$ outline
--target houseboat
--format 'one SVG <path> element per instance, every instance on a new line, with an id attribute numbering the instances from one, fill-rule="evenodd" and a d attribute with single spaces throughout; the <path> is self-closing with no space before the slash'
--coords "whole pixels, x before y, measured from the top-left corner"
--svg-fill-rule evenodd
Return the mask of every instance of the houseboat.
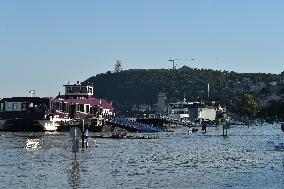
<path id="1" fill-rule="evenodd" d="M 215 121 L 216 117 L 217 108 L 214 106 L 214 102 L 209 105 L 207 105 L 202 102 L 187 102 L 185 98 L 183 101 L 181 101 L 174 103 L 170 103 L 168 107 L 168 112 L 167 119 L 175 121 L 182 123 L 193 123 L 197 121 Z"/>
<path id="2" fill-rule="evenodd" d="M 55 131 L 57 128 L 54 122 L 45 116 L 45 112 L 49 109 L 50 98 L 43 98 L 31 96 L 32 97 L 20 97 L 4 98 L 0 100 L 0 131 L 25 131 L 29 132 L 38 131 Z"/>
<path id="3" fill-rule="evenodd" d="M 142 118 L 138 118 L 137 121 L 142 123 L 149 124 L 154 124 L 155 126 L 162 127 L 188 126 L 200 126 L 202 122 L 203 123 L 211 123 L 215 122 L 216 118 L 217 109 L 214 105 L 214 102 L 209 105 L 202 102 L 187 102 L 185 98 L 183 99 L 185 100 L 172 103 L 170 103 L 164 106 L 162 113 L 161 112 L 157 112 L 156 114 L 149 115 L 149 118 L 144 117 Z"/>
<path id="4" fill-rule="evenodd" d="M 104 99 L 94 98 L 94 88 L 92 84 L 83 84 L 78 82 L 75 84 L 71 84 L 63 85 L 65 88 L 65 94 L 63 95 L 59 94 L 56 98 L 50 100 L 50 107 L 49 111 L 46 111 L 45 115 L 58 125 L 59 125 L 58 130 L 63 131 L 67 130 L 71 127 L 78 124 L 82 124 L 83 120 L 88 127 L 90 131 L 100 131 L 103 125 L 114 116 L 113 109 L 112 105 Z"/>

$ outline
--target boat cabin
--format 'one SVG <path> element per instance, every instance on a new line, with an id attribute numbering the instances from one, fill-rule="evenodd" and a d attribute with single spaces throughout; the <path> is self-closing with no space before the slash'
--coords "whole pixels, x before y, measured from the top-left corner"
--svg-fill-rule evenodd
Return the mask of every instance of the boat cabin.
<path id="1" fill-rule="evenodd" d="M 49 98 L 31 97 L 13 97 L 11 98 L 4 98 L 0 100 L 0 111 L 9 112 L 28 112 L 26 111 L 33 112 L 43 112 L 48 110 L 49 108 L 49 104 L 50 100 Z"/>
<path id="2" fill-rule="evenodd" d="M 199 102 L 186 102 L 185 100 L 183 101 L 169 104 L 168 113 L 169 118 L 176 121 L 183 122 L 193 122 L 197 120 L 207 120 L 214 121 L 216 118 L 216 111 L 217 111 L 215 107 L 211 105 L 206 105 L 205 103 Z M 210 104 L 214 104 L 213 102 Z"/>
<path id="3" fill-rule="evenodd" d="M 85 85 L 78 82 L 76 83 L 78 84 L 68 85 L 64 85 L 65 89 L 65 98 L 87 98 L 92 97 L 94 93 L 93 92 L 93 85 L 89 84 L 87 84 Z"/>
<path id="4" fill-rule="evenodd" d="M 98 99 L 94 97 L 93 85 L 89 84 L 82 84 L 77 81 L 77 84 L 69 85 L 63 85 L 65 88 L 65 95 L 60 95 L 56 98 L 52 99 L 50 103 L 50 107 L 51 113 L 56 115 L 60 118 L 69 119 L 82 119 L 90 117 L 93 118 L 101 117 L 107 119 L 113 116 L 113 110 L 112 105 L 103 99 Z"/>

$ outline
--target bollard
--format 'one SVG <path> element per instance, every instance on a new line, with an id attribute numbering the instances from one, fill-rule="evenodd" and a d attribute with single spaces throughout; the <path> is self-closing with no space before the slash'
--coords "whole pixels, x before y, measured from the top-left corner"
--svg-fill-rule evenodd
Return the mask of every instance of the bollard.
<path id="1" fill-rule="evenodd" d="M 82 143 L 82 149 L 84 149 L 85 145 L 84 147 L 85 144 L 85 140 L 84 142 L 85 135 L 84 137 L 85 133 L 84 122 L 84 120 L 82 120 L 82 133 L 81 137 Z"/>

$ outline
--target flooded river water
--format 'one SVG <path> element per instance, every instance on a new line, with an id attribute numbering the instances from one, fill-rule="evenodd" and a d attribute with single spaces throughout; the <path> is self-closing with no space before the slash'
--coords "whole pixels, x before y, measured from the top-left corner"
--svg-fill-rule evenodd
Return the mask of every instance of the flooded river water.
<path id="1" fill-rule="evenodd" d="M 235 126 L 228 130 L 228 137 L 222 138 L 222 128 L 207 128 L 207 133 L 203 134 L 199 131 L 195 133 L 188 133 L 186 128 L 180 128 L 168 133 L 140 134 L 158 137 L 151 139 L 96 139 L 96 145 L 91 137 L 91 148 L 79 153 L 76 160 L 71 148 L 72 144 L 68 133 L 14 133 L 0 132 L 0 188 L 122 188 L 126 189 L 141 188 L 284 188 L 284 151 L 275 151 L 275 145 L 284 142 L 284 134 L 280 129 L 280 125 L 265 125 L 261 126 Z"/>

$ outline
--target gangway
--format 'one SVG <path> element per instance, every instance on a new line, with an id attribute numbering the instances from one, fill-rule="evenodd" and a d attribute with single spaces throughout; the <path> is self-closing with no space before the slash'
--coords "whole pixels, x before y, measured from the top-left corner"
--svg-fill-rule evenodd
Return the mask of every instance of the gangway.
<path id="1" fill-rule="evenodd" d="M 110 124 L 120 128 L 125 129 L 130 131 L 141 132 L 160 132 L 167 131 L 167 130 L 155 127 L 153 125 L 140 123 L 133 120 L 132 120 L 125 118 L 118 118 L 118 117 L 108 122 L 110 123 Z"/>

